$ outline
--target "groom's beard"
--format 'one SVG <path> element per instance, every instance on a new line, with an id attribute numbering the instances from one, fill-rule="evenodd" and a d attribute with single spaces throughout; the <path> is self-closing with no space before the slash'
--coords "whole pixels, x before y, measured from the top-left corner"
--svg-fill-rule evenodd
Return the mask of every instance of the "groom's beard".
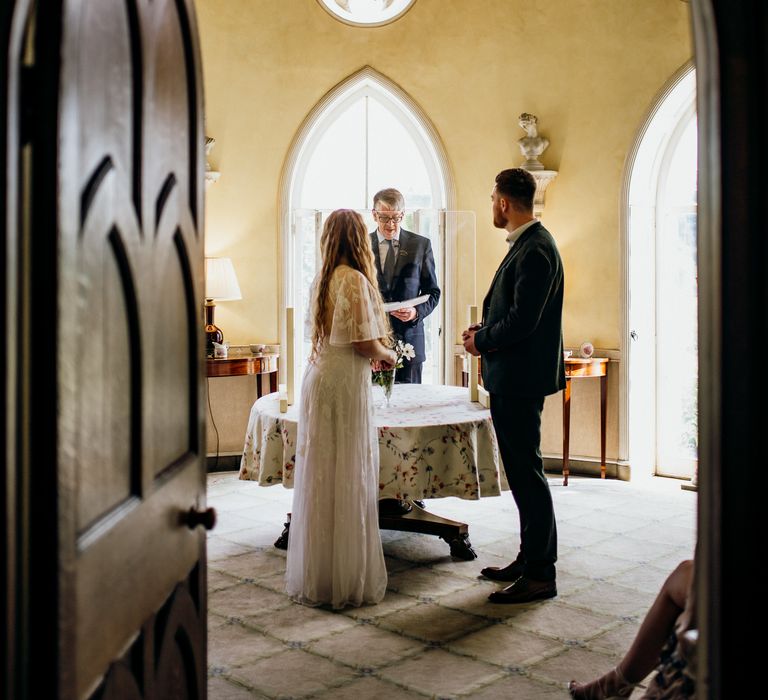
<path id="1" fill-rule="evenodd" d="M 501 229 L 505 228 L 508 222 L 507 218 L 503 214 L 502 212 L 498 211 L 493 211 L 493 223 L 495 227 Z"/>

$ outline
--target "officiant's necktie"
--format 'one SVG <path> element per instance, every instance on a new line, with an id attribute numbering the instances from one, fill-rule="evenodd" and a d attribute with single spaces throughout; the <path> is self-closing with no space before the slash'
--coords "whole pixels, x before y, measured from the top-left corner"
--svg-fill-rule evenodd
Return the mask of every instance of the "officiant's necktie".
<path id="1" fill-rule="evenodd" d="M 384 278 L 388 287 L 391 287 L 394 275 L 395 263 L 395 254 L 392 240 L 385 239 L 388 246 L 383 269 Z"/>

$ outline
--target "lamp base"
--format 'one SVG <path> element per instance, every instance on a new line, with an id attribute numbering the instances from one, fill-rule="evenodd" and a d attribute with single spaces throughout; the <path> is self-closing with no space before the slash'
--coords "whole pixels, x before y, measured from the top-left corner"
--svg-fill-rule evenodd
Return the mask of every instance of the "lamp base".
<path id="1" fill-rule="evenodd" d="M 205 307 L 206 321 L 205 329 L 206 341 L 206 356 L 211 358 L 215 356 L 214 349 L 214 343 L 223 344 L 223 332 L 214 323 L 214 313 L 215 305 L 212 299 L 206 299 Z"/>
<path id="2" fill-rule="evenodd" d="M 206 343 L 206 356 L 211 358 L 215 356 L 215 352 L 214 343 L 221 344 L 223 343 L 223 333 L 216 325 L 205 325 Z"/>

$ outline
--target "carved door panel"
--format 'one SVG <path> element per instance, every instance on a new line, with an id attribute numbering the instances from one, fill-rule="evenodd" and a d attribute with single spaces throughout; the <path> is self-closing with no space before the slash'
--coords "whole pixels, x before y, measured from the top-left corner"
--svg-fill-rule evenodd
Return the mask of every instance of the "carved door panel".
<path id="1" fill-rule="evenodd" d="M 28 441 L 55 438 L 53 448 L 22 448 L 28 461 L 19 468 L 23 479 L 41 489 L 26 502 L 30 511 L 30 592 L 23 606 L 29 622 L 27 654 L 52 653 L 44 665 L 56 680 L 40 680 L 30 673 L 26 692 L 52 690 L 37 697 L 84 698 L 205 698 L 205 533 L 192 516 L 205 508 L 204 429 L 202 366 L 203 174 L 202 83 L 192 0 L 66 0 L 52 3 L 17 3 L 17 11 L 26 13 L 18 70 L 20 201 L 30 214 L 19 216 L 19 230 L 29 236 L 27 279 L 31 299 L 27 318 L 29 345 L 19 359 L 29 372 L 30 395 L 19 394 L 29 404 Z M 45 316 L 52 321 L 47 331 L 53 356 L 40 375 L 32 371 Z M 54 631 L 46 638 L 34 597 Z M 16 578 L 24 599 L 24 576 Z M 45 571 L 56 579 L 44 585 Z M 36 523 L 51 525 L 47 533 Z"/>

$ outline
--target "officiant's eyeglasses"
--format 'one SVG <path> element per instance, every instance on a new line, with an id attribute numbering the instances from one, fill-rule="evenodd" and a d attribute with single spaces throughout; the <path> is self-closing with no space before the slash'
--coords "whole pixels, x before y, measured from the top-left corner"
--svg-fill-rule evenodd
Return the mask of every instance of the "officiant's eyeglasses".
<path id="1" fill-rule="evenodd" d="M 392 222 L 397 224 L 401 222 L 403 218 L 403 214 L 391 215 L 386 215 L 374 210 L 374 214 L 378 220 L 385 224 Z"/>

